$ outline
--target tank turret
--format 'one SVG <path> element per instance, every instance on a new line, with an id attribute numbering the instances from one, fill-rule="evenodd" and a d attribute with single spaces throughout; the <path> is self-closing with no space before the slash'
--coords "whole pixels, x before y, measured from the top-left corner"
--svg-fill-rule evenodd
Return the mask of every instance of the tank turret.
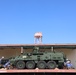
<path id="1" fill-rule="evenodd" d="M 34 47 L 33 51 L 34 53 L 38 53 L 39 51 L 39 47 Z"/>

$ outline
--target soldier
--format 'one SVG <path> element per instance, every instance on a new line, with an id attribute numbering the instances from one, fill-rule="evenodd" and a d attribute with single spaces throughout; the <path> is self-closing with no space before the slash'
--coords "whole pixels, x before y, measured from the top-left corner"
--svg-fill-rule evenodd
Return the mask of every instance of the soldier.
<path id="1" fill-rule="evenodd" d="M 74 69 L 72 64 L 70 60 L 68 60 L 66 64 L 67 69 Z"/>
<path id="2" fill-rule="evenodd" d="M 3 58 L 4 60 L 4 57 L 3 55 L 0 59 L 0 65 Z"/>
<path id="3" fill-rule="evenodd" d="M 3 55 L 0 59 L 0 68 L 4 67 L 3 66 L 1 62 L 3 61 L 1 60 L 5 58 L 4 57 Z"/>

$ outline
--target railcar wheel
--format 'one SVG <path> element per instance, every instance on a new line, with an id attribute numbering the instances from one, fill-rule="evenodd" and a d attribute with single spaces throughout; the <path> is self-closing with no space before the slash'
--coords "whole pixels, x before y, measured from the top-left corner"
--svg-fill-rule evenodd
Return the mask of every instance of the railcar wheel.
<path id="1" fill-rule="evenodd" d="M 26 64 L 26 68 L 29 69 L 34 69 L 35 67 L 35 62 L 33 61 L 27 61 Z"/>
<path id="2" fill-rule="evenodd" d="M 23 61 L 17 61 L 16 64 L 16 68 L 19 69 L 24 69 L 25 67 L 25 62 Z"/>
<path id="3" fill-rule="evenodd" d="M 56 62 L 54 61 L 48 61 L 47 64 L 47 68 L 51 69 L 55 69 L 56 67 Z"/>
<path id="4" fill-rule="evenodd" d="M 46 67 L 46 62 L 44 61 L 40 61 L 37 63 L 37 67 L 40 69 L 45 69 Z"/>

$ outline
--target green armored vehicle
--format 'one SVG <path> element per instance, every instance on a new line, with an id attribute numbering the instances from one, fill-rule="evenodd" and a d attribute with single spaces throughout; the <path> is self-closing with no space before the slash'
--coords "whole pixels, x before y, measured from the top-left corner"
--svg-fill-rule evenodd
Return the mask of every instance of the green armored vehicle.
<path id="1" fill-rule="evenodd" d="M 13 56 L 10 60 L 10 63 L 12 66 L 17 68 L 18 69 L 26 69 L 24 68 L 29 69 L 33 69 L 37 68 L 42 69 L 55 69 L 56 67 L 60 68 L 59 67 L 63 68 L 64 64 L 66 58 L 64 54 L 60 52 L 57 52 L 51 49 L 49 49 L 50 51 L 47 50 L 47 48 L 44 47 L 34 46 L 33 45 L 32 50 L 31 52 L 24 52 L 18 56 L 14 57 Z M 26 46 L 25 49 L 26 51 Z M 41 50 L 43 51 L 40 51 Z"/>

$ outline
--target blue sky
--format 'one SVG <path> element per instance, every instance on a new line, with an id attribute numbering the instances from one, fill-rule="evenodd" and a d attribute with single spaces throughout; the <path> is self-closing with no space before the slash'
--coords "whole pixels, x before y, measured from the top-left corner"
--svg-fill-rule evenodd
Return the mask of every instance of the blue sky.
<path id="1" fill-rule="evenodd" d="M 43 36 L 43 44 L 46 44 L 51 43 L 49 44 L 56 43 L 76 43 L 76 0 L 0 0 L 0 44 L 33 44 L 34 42 L 34 33 L 37 32 L 42 32 Z"/>

